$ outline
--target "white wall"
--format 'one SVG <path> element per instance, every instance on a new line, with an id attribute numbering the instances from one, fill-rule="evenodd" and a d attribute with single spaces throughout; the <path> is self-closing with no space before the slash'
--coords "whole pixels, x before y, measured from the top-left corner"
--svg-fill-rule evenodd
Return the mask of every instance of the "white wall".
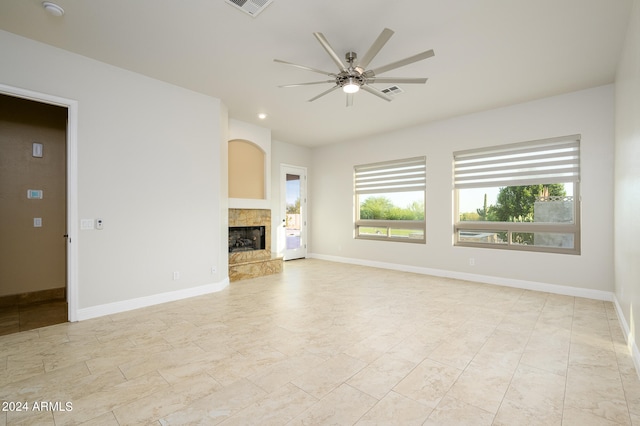
<path id="1" fill-rule="evenodd" d="M 221 222 L 225 221 L 221 187 L 226 184 L 220 171 L 227 166 L 221 141 L 226 137 L 226 109 L 219 100 L 180 88 L 5 32 L 0 30 L 0 82 L 6 85 L 75 100 L 78 106 L 78 218 L 103 218 L 104 230 L 79 231 L 79 226 L 71 230 L 78 245 L 78 307 L 85 313 L 79 318 L 97 315 L 97 307 L 106 307 L 101 313 L 136 306 L 126 301 L 139 300 L 141 305 L 151 303 L 154 296 L 213 286 L 227 282 L 227 271 L 221 256 L 225 256 Z M 180 271 L 180 280 L 173 280 L 173 271 Z"/>
<path id="2" fill-rule="evenodd" d="M 624 48 L 616 77 L 616 113 L 615 172 L 615 295 L 623 314 L 630 343 L 633 349 L 637 368 L 640 372 L 640 352 L 638 352 L 640 323 L 640 110 L 640 0 L 634 0 Z"/>
<path id="3" fill-rule="evenodd" d="M 469 115 L 359 140 L 313 149 L 313 155 L 310 191 L 313 197 L 312 245 L 310 250 L 314 256 L 360 262 L 374 262 L 459 274 L 473 274 L 472 278 L 487 276 L 508 280 L 515 280 L 592 290 L 594 294 L 613 291 L 613 189 L 614 88 L 611 85 Z M 569 255 L 458 247 L 452 246 L 453 204 L 452 177 L 452 153 L 458 150 L 561 136 L 581 133 L 582 181 L 582 255 Z M 353 238 L 354 201 L 353 188 L 353 165 L 416 156 L 427 156 L 427 245 L 359 240 Z M 469 257 L 475 257 L 475 266 L 469 266 Z"/>

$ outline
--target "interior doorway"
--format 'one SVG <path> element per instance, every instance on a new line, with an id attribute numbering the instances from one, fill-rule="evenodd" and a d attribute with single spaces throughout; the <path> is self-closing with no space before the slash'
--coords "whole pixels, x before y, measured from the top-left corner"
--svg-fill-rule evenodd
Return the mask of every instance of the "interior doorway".
<path id="1" fill-rule="evenodd" d="M 67 132 L 68 114 L 67 107 L 0 93 L 0 192 L 0 234 L 0 320 L 0 334 L 7 334 L 64 322 L 69 319 L 67 278 L 68 274 L 67 232 L 68 220 L 67 177 L 68 159 Z"/>
<path id="2" fill-rule="evenodd" d="M 287 165 L 282 164 L 281 169 L 281 216 L 283 219 L 282 227 L 284 228 L 284 261 L 288 260 L 305 258 L 307 254 L 307 195 L 306 188 L 307 179 L 306 168 L 302 167 Z"/>

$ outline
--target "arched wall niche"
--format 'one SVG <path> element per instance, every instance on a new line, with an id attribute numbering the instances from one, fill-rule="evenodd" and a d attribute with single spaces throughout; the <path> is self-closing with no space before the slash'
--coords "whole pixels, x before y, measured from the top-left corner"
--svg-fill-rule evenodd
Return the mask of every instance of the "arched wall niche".
<path id="1" fill-rule="evenodd" d="M 262 200 L 266 199 L 265 171 L 266 153 L 260 146 L 250 141 L 241 139 L 229 140 L 229 147 L 228 154 L 229 160 L 228 164 L 229 176 L 229 198 Z"/>
<path id="2" fill-rule="evenodd" d="M 228 151 L 227 163 L 228 167 L 228 186 L 229 190 L 228 199 L 228 208 L 243 209 L 271 209 L 271 133 L 270 129 L 229 118 Z M 262 158 L 261 176 L 257 167 L 250 166 L 242 157 L 230 152 L 237 147 L 251 151 L 255 154 L 259 153 Z M 253 177 L 248 177 L 248 173 Z M 260 196 L 260 188 L 262 191 Z"/>

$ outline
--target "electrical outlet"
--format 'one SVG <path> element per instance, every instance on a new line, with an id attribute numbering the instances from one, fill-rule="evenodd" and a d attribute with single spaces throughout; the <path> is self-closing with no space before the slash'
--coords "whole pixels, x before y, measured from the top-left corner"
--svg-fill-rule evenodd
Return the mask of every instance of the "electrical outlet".
<path id="1" fill-rule="evenodd" d="M 179 280 L 180 278 L 180 272 L 178 271 L 174 271 L 173 274 L 173 280 Z"/>
<path id="2" fill-rule="evenodd" d="M 470 259 L 469 257 L 469 266 L 474 266 L 475 264 L 475 260 L 472 256 Z"/>
<path id="3" fill-rule="evenodd" d="M 211 269 L 211 274 L 216 274 L 217 272 L 217 268 L 216 266 L 212 266 Z"/>

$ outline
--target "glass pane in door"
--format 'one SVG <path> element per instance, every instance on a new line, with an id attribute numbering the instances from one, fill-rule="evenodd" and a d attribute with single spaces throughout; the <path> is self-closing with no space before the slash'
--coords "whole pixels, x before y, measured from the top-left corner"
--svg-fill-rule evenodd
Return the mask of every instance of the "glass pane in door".
<path id="1" fill-rule="evenodd" d="M 301 183 L 300 175 L 286 173 L 286 220 L 285 224 L 286 244 L 286 250 L 296 249 L 301 247 Z"/>

